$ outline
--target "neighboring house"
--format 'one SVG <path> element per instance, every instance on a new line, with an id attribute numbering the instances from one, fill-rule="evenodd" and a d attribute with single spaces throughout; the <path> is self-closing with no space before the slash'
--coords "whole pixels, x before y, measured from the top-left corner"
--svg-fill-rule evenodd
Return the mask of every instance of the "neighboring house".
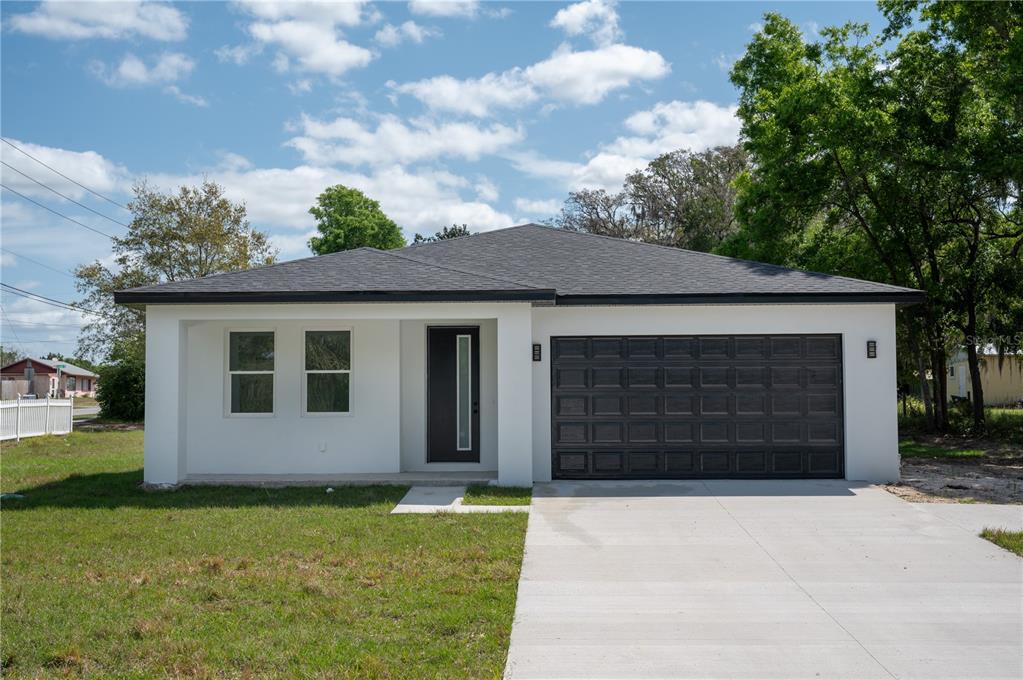
<path id="1" fill-rule="evenodd" d="M 983 347 L 979 357 L 981 379 L 984 401 L 988 405 L 1015 405 L 1023 401 L 1023 356 L 1011 354 L 999 359 L 997 350 L 992 346 Z M 948 396 L 971 399 L 972 385 L 966 350 L 960 350 L 948 361 Z"/>
<path id="2" fill-rule="evenodd" d="M 0 368 L 0 378 L 5 383 L 14 383 L 13 387 L 3 390 L 3 398 L 13 398 L 17 394 L 29 394 L 39 398 L 51 397 L 58 398 L 87 396 L 91 397 L 95 396 L 98 377 L 96 373 L 66 362 L 29 357 Z M 16 393 L 8 396 L 7 391 Z"/>
<path id="3" fill-rule="evenodd" d="M 145 479 L 152 484 L 218 480 L 321 479 L 353 473 L 492 472 L 503 486 L 553 479 L 682 478 L 843 478 L 884 482 L 898 478 L 895 347 L 895 307 L 924 299 L 916 290 L 533 225 L 526 225 L 389 251 L 363 248 L 243 271 L 117 292 L 116 302 L 145 307 L 147 328 Z"/>

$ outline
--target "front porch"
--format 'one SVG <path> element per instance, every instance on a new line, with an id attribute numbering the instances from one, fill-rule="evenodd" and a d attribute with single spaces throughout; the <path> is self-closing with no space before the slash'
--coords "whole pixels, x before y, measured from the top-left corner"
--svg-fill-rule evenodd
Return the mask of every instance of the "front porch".
<path id="1" fill-rule="evenodd" d="M 441 485 L 492 482 L 507 486 L 532 485 L 532 413 L 531 316 L 529 303 L 399 303 L 329 304 L 191 305 L 150 306 L 147 311 L 147 395 L 144 480 L 150 484 L 254 484 L 259 485 L 390 484 Z M 450 428 L 456 455 L 439 456 L 429 431 L 438 429 L 436 391 L 431 390 L 427 336 L 432 328 L 467 327 L 479 336 L 470 359 L 476 375 L 471 402 L 472 428 Z M 307 359 L 314 348 L 310 335 L 340 334 L 344 348 L 343 379 L 322 380 Z M 238 365 L 239 341 L 258 340 L 259 366 Z M 322 390 L 324 384 L 341 386 L 343 394 L 313 399 L 312 388 Z"/>

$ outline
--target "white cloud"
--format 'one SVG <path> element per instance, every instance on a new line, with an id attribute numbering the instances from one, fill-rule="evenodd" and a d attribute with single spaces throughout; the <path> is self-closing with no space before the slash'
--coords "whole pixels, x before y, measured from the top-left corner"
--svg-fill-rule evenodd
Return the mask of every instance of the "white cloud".
<path id="1" fill-rule="evenodd" d="M 152 66 L 147 66 L 142 59 L 131 53 L 126 54 L 115 68 L 98 61 L 92 62 L 89 67 L 91 72 L 109 86 L 116 87 L 138 86 L 174 82 L 191 73 L 196 64 L 194 60 L 182 53 L 167 52 L 160 55 Z"/>
<path id="2" fill-rule="evenodd" d="M 355 26 L 374 20 L 377 14 L 364 2 L 274 2 L 255 0 L 247 0 L 235 4 L 255 19 L 247 28 L 259 47 L 221 48 L 218 52 L 218 57 L 243 63 L 264 45 L 272 45 L 280 50 L 273 61 L 274 68 L 280 72 L 288 71 L 294 66 L 300 70 L 339 76 L 352 69 L 364 66 L 375 57 L 370 50 L 346 41 L 339 27 Z"/>
<path id="3" fill-rule="evenodd" d="M 328 23 L 332 25 L 357 26 L 372 18 L 366 0 L 350 0 L 330 2 L 308 2 L 260 0 L 239 0 L 235 4 L 257 18 L 269 21 L 280 21 L 292 19 L 303 21 Z"/>
<path id="4" fill-rule="evenodd" d="M 164 88 L 164 92 L 174 97 L 184 103 L 203 108 L 208 107 L 209 103 L 205 98 L 197 95 L 193 95 L 182 92 L 178 86 L 174 85 L 169 85 Z"/>
<path id="5" fill-rule="evenodd" d="M 498 124 L 484 127 L 469 123 L 454 122 L 441 124 L 419 119 L 406 124 L 395 116 L 382 116 L 374 129 L 352 118 L 340 117 L 332 121 L 322 121 L 303 115 L 301 122 L 302 134 L 289 140 L 288 144 L 302 153 L 306 162 L 319 165 L 339 163 L 347 165 L 409 163 L 445 157 L 455 157 L 470 160 L 501 151 L 522 140 L 525 136 L 521 129 Z"/>
<path id="6" fill-rule="evenodd" d="M 478 198 L 483 201 L 490 202 L 498 201 L 500 195 L 499 188 L 493 181 L 486 177 L 480 177 L 474 187 Z"/>
<path id="7" fill-rule="evenodd" d="M 458 113 L 481 117 L 487 116 L 496 108 L 518 108 L 538 99 L 537 91 L 525 80 L 520 69 L 514 69 L 500 74 L 489 73 L 480 78 L 461 80 L 445 75 L 403 84 L 387 83 L 397 92 L 414 96 L 432 110 Z"/>
<path id="8" fill-rule="evenodd" d="M 309 79 L 300 79 L 288 84 L 288 87 L 291 92 L 296 95 L 308 93 L 312 90 L 312 81 Z"/>
<path id="9" fill-rule="evenodd" d="M 164 41 L 181 41 L 187 36 L 188 20 L 182 13 L 170 5 L 162 3 L 133 1 L 113 2 L 57 2 L 46 0 L 30 12 L 11 15 L 7 22 L 11 30 L 56 39 L 86 39 L 91 38 L 122 39 L 140 37 Z"/>
<path id="10" fill-rule="evenodd" d="M 332 25 L 307 21 L 287 20 L 276 22 L 256 22 L 249 27 L 251 35 L 261 42 L 278 46 L 282 50 L 281 57 L 274 65 L 281 71 L 289 70 L 291 58 L 295 60 L 301 70 L 339 76 L 352 69 L 364 66 L 373 59 L 373 54 L 367 49 L 349 42 L 342 38 L 338 30 Z"/>
<path id="11" fill-rule="evenodd" d="M 559 212 L 563 204 L 561 200 L 556 199 L 542 200 L 538 200 L 522 198 L 517 198 L 514 203 L 516 210 L 526 214 L 534 216 L 541 215 L 553 215 Z"/>
<path id="12" fill-rule="evenodd" d="M 521 173 L 533 176 L 557 181 L 568 189 L 591 188 L 603 188 L 609 191 L 619 191 L 623 181 L 628 174 L 643 167 L 658 155 L 678 149 L 700 151 L 715 146 L 737 143 L 740 127 L 735 106 L 722 106 L 706 101 L 685 102 L 672 101 L 659 103 L 649 110 L 639 111 L 626 119 L 623 126 L 633 134 L 619 137 L 610 143 L 603 145 L 585 162 L 566 161 L 547 158 L 534 152 L 514 152 L 505 155 Z"/>
<path id="13" fill-rule="evenodd" d="M 702 100 L 690 102 L 675 101 L 657 103 L 653 108 L 635 113 L 625 120 L 625 127 L 636 135 L 627 137 L 620 137 L 606 147 L 607 151 L 629 156 L 653 157 L 665 152 L 682 148 L 698 151 L 721 145 L 736 144 L 741 124 L 736 116 L 737 106 L 723 106 Z"/>
<path id="14" fill-rule="evenodd" d="M 81 152 L 34 144 L 7 137 L 11 143 L 65 175 L 96 191 L 107 195 L 127 192 L 130 188 L 131 180 L 127 169 L 108 160 L 94 151 Z M 79 200 L 89 195 L 84 189 L 38 164 L 4 143 L 0 148 L 0 156 L 4 161 L 66 195 Z M 27 196 L 52 199 L 53 195 L 45 189 L 3 166 L 0 171 L 4 184 Z M 4 224 L 18 215 L 16 208 L 19 204 L 5 201 L 3 207 Z"/>
<path id="15" fill-rule="evenodd" d="M 541 97 L 578 104 L 595 104 L 615 90 L 627 87 L 634 82 L 661 78 L 670 72 L 670 65 L 656 52 L 625 45 L 612 45 L 596 49 L 582 51 L 560 50 L 547 59 L 523 69 L 515 68 L 499 73 L 489 73 L 478 79 L 459 80 L 447 75 L 401 84 L 387 83 L 394 91 L 415 97 L 432 110 L 459 113 L 483 117 L 500 108 L 519 108 L 536 101 Z"/>
<path id="16" fill-rule="evenodd" d="M 550 23 L 552 27 L 561 29 L 570 37 L 586 35 L 598 46 L 605 46 L 617 42 L 622 36 L 618 23 L 619 18 L 614 6 L 615 2 L 607 2 L 603 0 L 585 0 L 559 10 Z"/>
<path id="17" fill-rule="evenodd" d="M 224 186 L 227 194 L 232 200 L 245 202 L 250 220 L 258 228 L 285 228 L 292 232 L 281 237 L 274 232 L 275 242 L 297 249 L 294 231 L 300 230 L 304 240 L 314 223 L 307 211 L 323 188 L 339 183 L 359 189 L 380 202 L 384 211 L 410 234 L 424 229 L 434 231 L 451 224 L 467 224 L 475 230 L 486 230 L 513 225 L 513 219 L 481 200 L 464 200 L 461 193 L 472 188 L 464 178 L 443 170 L 427 169 L 413 172 L 400 165 L 381 166 L 367 173 L 346 171 L 328 167 L 303 165 L 292 168 L 208 169 L 204 175 Z M 198 183 L 203 176 L 160 175 L 149 178 L 159 187 L 169 190 L 186 183 Z"/>
<path id="18" fill-rule="evenodd" d="M 479 0 L 410 0 L 409 5 L 409 11 L 414 14 L 438 17 L 455 18 L 472 18 L 476 16 L 479 10 Z"/>
<path id="19" fill-rule="evenodd" d="M 659 79 L 670 73 L 670 66 L 658 52 L 625 45 L 612 45 L 594 50 L 574 52 L 562 51 L 545 60 L 527 68 L 525 74 L 530 82 L 546 91 L 551 98 L 583 104 L 594 104 L 600 101 L 611 91 L 627 87 L 634 81 Z"/>
<path id="20" fill-rule="evenodd" d="M 391 24 L 387 24 L 377 31 L 374 38 L 377 42 L 386 47 L 394 47 L 406 41 L 421 44 L 426 38 L 437 37 L 441 34 L 437 29 L 422 26 L 410 20 L 396 26 Z"/>
<path id="21" fill-rule="evenodd" d="M 225 45 L 213 51 L 220 62 L 231 62 L 237 65 L 244 65 L 254 56 L 262 52 L 264 45 L 256 43 L 231 46 Z"/>

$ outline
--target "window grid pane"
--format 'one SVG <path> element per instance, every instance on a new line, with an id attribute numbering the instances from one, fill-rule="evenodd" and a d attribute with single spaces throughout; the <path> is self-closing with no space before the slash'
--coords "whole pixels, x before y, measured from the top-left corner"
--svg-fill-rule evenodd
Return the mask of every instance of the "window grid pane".
<path id="1" fill-rule="evenodd" d="M 307 331 L 305 335 L 305 370 L 350 370 L 350 331 Z"/>
<path id="2" fill-rule="evenodd" d="M 229 371 L 274 371 L 274 333 L 270 331 L 261 331 L 259 332 L 230 332 Z"/>
<path id="3" fill-rule="evenodd" d="M 273 373 L 233 373 L 231 377 L 231 412 L 245 414 L 273 413 Z"/>

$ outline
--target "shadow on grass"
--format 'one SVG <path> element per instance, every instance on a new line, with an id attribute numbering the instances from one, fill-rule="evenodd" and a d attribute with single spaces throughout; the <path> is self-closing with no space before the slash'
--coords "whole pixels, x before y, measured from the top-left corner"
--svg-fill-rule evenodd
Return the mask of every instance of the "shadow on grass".
<path id="1" fill-rule="evenodd" d="M 162 509 L 171 508 L 182 509 L 212 507 L 256 507 L 332 506 L 345 508 L 364 507 L 384 503 L 397 503 L 407 491 L 406 486 L 380 486 L 336 487 L 333 493 L 325 493 L 325 487 L 286 487 L 282 488 L 227 486 L 189 486 L 167 491 L 146 491 L 139 487 L 143 477 L 141 469 L 128 471 L 80 475 L 74 474 L 58 480 L 20 489 L 16 492 L 25 497 L 4 499 L 1 506 L 4 511 L 30 510 L 37 508 L 63 508 L 108 509 L 123 507 Z"/>

